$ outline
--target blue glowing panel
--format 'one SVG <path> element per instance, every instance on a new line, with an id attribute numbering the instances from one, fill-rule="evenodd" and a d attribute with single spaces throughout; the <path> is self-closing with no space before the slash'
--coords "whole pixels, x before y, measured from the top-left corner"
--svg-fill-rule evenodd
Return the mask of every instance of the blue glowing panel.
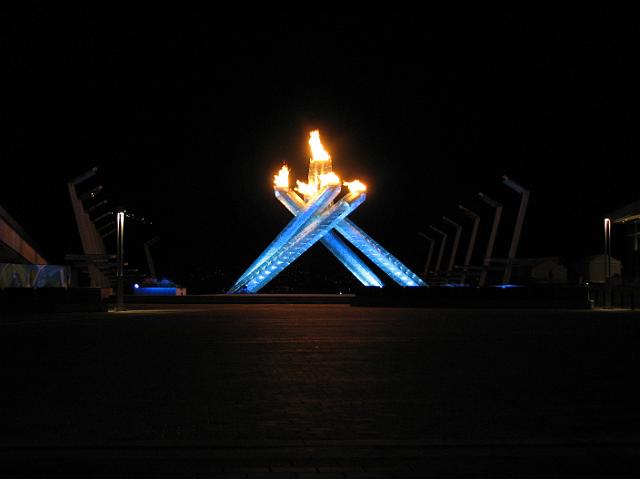
<path id="1" fill-rule="evenodd" d="M 427 286 L 425 282 L 379 244 L 348 219 L 346 219 L 336 225 L 336 230 L 350 242 L 355 248 L 359 250 L 397 283 L 402 286 L 412 287 L 421 286 Z"/>
<path id="2" fill-rule="evenodd" d="M 242 291 L 250 293 L 257 292 L 325 235 L 365 200 L 366 195 L 361 194 L 349 194 L 317 216 L 302 230 L 286 243 L 268 260 L 262 263 L 260 267 L 250 274 Z"/>
<path id="3" fill-rule="evenodd" d="M 385 284 L 382 281 L 335 233 L 328 231 L 324 237 L 320 240 L 328 249 L 354 276 L 359 282 L 365 286 L 381 287 Z"/>
<path id="4" fill-rule="evenodd" d="M 228 293 L 253 293 L 257 292 L 314 244 L 320 240 L 363 285 L 380 287 L 384 284 L 376 275 L 332 230 L 337 231 L 398 284 L 407 287 L 427 286 L 425 282 L 346 217 L 366 199 L 364 193 L 350 193 L 331 206 L 340 190 L 340 186 L 330 186 L 320 191 L 306 202 L 287 188 L 275 188 L 275 195 L 294 216 L 287 226 L 232 286 Z"/>
<path id="5" fill-rule="evenodd" d="M 383 271 L 391 277 L 394 281 L 402 286 L 414 287 L 427 285 L 424 281 L 351 221 L 346 219 L 337 225 L 336 229 L 349 241 Z M 301 207 L 304 203 L 294 192 L 282 193 L 276 189 L 276 197 L 295 215 L 295 207 Z M 364 281 L 358 278 L 365 286 L 382 286 L 382 281 L 367 267 L 372 276 L 361 270 L 357 275 L 345 262 L 345 264 L 355 276 L 366 274 Z M 355 260 L 353 267 L 357 272 L 359 265 L 367 266 L 349 249 Z"/>
<path id="6" fill-rule="evenodd" d="M 177 288 L 175 287 L 138 287 L 134 288 L 134 295 L 157 296 L 176 296 Z"/>
<path id="7" fill-rule="evenodd" d="M 228 292 L 233 293 L 242 291 L 247 282 L 247 278 L 259 268 L 275 254 L 297 233 L 314 220 L 316 214 L 326 208 L 337 196 L 341 190 L 341 186 L 329 186 L 319 192 L 307 202 L 298 215 L 294 217 L 282 231 L 233 285 Z"/>
<path id="8" fill-rule="evenodd" d="M 358 281 L 365 286 L 383 287 L 383 283 L 373 271 L 332 231 L 328 231 L 320 240 L 323 245 L 356 277 Z M 290 191 L 284 191 L 276 189 L 274 194 L 277 198 L 292 214 L 297 215 L 304 205 L 303 200 L 296 194 Z"/>

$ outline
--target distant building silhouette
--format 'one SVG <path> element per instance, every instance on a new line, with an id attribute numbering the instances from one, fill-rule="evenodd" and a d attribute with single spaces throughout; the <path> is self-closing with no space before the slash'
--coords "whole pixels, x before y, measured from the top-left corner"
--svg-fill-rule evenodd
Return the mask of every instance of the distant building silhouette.
<path id="1" fill-rule="evenodd" d="M 603 254 L 596 254 L 578 260 L 575 264 L 575 269 L 579 283 L 604 283 L 607 259 L 607 255 Z M 622 262 L 618 259 L 611 257 L 610 261 L 611 267 L 611 277 L 621 277 L 622 273 Z"/>

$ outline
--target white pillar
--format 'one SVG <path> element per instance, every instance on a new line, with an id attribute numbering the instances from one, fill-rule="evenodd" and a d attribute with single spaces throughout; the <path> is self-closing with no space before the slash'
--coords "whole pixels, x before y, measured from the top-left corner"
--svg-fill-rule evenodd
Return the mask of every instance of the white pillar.
<path id="1" fill-rule="evenodd" d="M 462 284 L 466 284 L 466 276 L 473 252 L 477 236 L 477 232 L 479 227 L 480 217 L 479 215 L 459 204 L 459 207 L 467 217 L 468 216 L 473 220 L 473 224 L 471 233 L 464 262 L 464 271 L 465 273 L 462 278 Z"/>
<path id="2" fill-rule="evenodd" d="M 482 193 L 479 193 L 480 198 L 487 204 L 495 209 L 495 214 L 483 262 L 484 267 L 481 273 L 478 286 L 485 286 L 487 271 L 491 261 L 496 237 L 503 207 L 501 204 L 486 195 Z"/>
<path id="3" fill-rule="evenodd" d="M 518 245 L 528 204 L 529 191 L 506 176 L 503 176 L 503 183 L 510 188 L 522 195 L 520 206 L 515 226 L 511 244 L 503 277 L 503 284 L 508 284 L 510 280 L 512 271 L 512 264 L 515 259 Z"/>
<path id="4" fill-rule="evenodd" d="M 448 235 L 446 233 L 439 229 L 435 227 L 431 225 L 428 227 L 442 236 L 442 241 L 437 258 L 435 268 L 434 270 L 437 272 L 440 270 L 441 261 L 443 256 L 444 251 L 447 240 Z"/>
<path id="5" fill-rule="evenodd" d="M 124 212 L 120 210 L 117 214 L 117 299 L 116 310 L 124 310 L 124 299 L 123 297 L 124 293 L 123 289 L 124 263 Z"/>

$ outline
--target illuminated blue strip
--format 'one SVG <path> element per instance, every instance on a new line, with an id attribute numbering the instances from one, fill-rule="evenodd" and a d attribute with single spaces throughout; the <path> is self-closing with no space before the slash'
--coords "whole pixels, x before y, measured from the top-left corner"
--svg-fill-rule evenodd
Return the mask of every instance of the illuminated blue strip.
<path id="1" fill-rule="evenodd" d="M 365 200 L 366 194 L 348 194 L 330 208 L 314 218 L 307 226 L 279 249 L 271 258 L 250 274 L 244 290 L 249 293 L 257 292 L 325 235 L 354 210 Z"/>
<path id="2" fill-rule="evenodd" d="M 384 284 L 380 278 L 358 257 L 355 254 L 335 233 L 330 231 L 320 240 L 337 259 L 351 272 L 363 286 L 382 287 Z"/>
<path id="3" fill-rule="evenodd" d="M 336 230 L 397 283 L 402 286 L 427 286 L 425 282 L 379 244 L 353 223 L 350 220 L 346 219 L 335 226 Z"/>
<path id="4" fill-rule="evenodd" d="M 383 283 L 377 275 L 332 231 L 328 231 L 320 240 L 326 248 L 355 276 L 358 281 L 365 286 L 383 287 Z M 274 194 L 277 198 L 292 214 L 297 215 L 304 205 L 304 203 L 298 195 L 290 191 L 283 191 L 276 189 Z"/>
<path id="5" fill-rule="evenodd" d="M 359 250 L 383 271 L 391 277 L 394 281 L 402 286 L 427 286 L 424 281 L 350 220 L 346 219 L 336 226 L 336 230 L 338 231 Z M 292 206 L 296 205 L 299 209 L 304 203 L 295 193 L 289 192 L 285 195 L 276 190 L 276 197 L 293 213 Z M 368 286 L 377 286 L 382 285 L 382 281 L 374 275 L 375 279 L 381 284 L 370 284 L 362 283 Z M 361 260 L 350 250 L 348 250 L 358 263 L 363 264 Z M 339 240 L 339 238 L 333 233 L 330 234 Z M 330 238 L 329 232 L 324 238 Z M 367 271 L 372 271 L 368 267 Z"/>
<path id="6" fill-rule="evenodd" d="M 141 287 L 134 289 L 134 294 L 137 295 L 162 296 L 176 296 L 177 287 Z"/>
<path id="7" fill-rule="evenodd" d="M 229 290 L 228 293 L 233 293 L 241 291 L 247 282 L 247 278 L 276 253 L 287 242 L 297 233 L 303 228 L 307 226 L 314 218 L 317 212 L 323 210 L 336 198 L 342 188 L 339 186 L 330 186 L 322 190 L 309 200 L 301 211 L 299 215 L 293 218 L 282 231 L 252 264 L 240 277 Z"/>

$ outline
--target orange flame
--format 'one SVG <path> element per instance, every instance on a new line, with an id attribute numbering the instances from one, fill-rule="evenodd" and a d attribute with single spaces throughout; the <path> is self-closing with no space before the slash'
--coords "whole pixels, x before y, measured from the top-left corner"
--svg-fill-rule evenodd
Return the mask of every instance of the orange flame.
<path id="1" fill-rule="evenodd" d="M 334 173 L 330 172 L 325 174 L 320 175 L 320 186 L 323 187 L 330 185 L 339 185 L 341 181 L 339 177 Z"/>
<path id="2" fill-rule="evenodd" d="M 300 193 L 304 196 L 312 196 L 316 193 L 316 189 L 313 186 L 303 182 L 299 180 L 296 180 L 297 186 L 298 187 L 294 190 Z"/>
<path id="3" fill-rule="evenodd" d="M 274 175 L 274 186 L 280 188 L 289 188 L 289 169 L 285 164 L 279 171 L 277 175 Z"/>
<path id="4" fill-rule="evenodd" d="M 332 159 L 321 143 L 320 137 L 319 130 L 315 130 L 310 132 L 309 144 L 311 148 L 312 156 L 312 161 L 324 161 Z"/>
<path id="5" fill-rule="evenodd" d="M 361 182 L 358 180 L 354 180 L 350 182 L 344 182 L 343 184 L 349 188 L 350 193 L 354 194 L 352 193 L 362 192 L 366 191 L 366 185 Z"/>

